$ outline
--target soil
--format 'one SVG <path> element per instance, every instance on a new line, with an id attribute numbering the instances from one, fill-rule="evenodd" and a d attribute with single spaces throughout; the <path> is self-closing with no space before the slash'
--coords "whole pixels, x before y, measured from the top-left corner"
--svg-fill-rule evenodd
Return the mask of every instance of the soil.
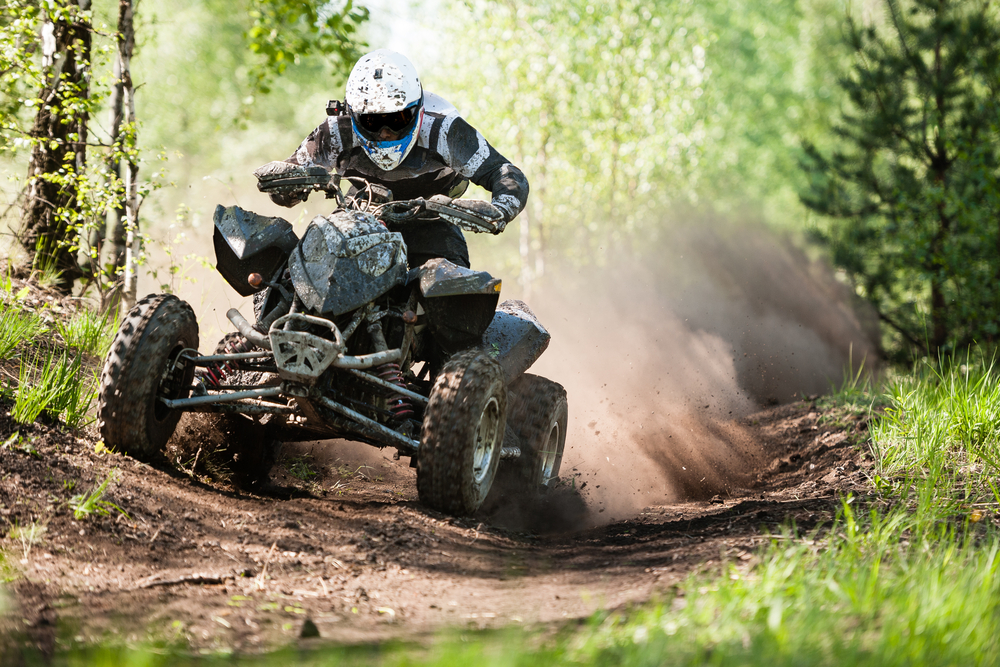
<path id="1" fill-rule="evenodd" d="M 73 643 L 167 641 L 197 648 L 256 652 L 295 641 L 315 627 L 323 640 L 354 643 L 394 638 L 419 638 L 449 625 L 476 628 L 560 622 L 669 595 L 672 587 L 693 572 L 717 567 L 723 561 L 747 568 L 758 546 L 790 520 L 803 530 L 830 519 L 845 491 L 866 492 L 871 462 L 861 446 L 868 424 L 863 415 L 825 410 L 815 398 L 775 407 L 738 421 L 764 455 L 749 484 L 709 499 L 646 507 L 629 519 L 598 526 L 596 488 L 568 469 L 563 483 L 540 500 L 496 503 L 477 517 L 458 519 L 426 509 L 417 500 L 415 473 L 407 459 L 393 460 L 392 452 L 345 441 L 283 444 L 268 484 L 255 493 L 239 490 L 202 450 L 211 424 L 185 417 L 171 446 L 172 460 L 152 466 L 104 449 L 93 430 L 68 432 L 57 424 L 17 425 L 9 417 L 9 404 L 0 409 L 0 511 L 9 595 L 3 635 L 44 654 Z M 111 476 L 101 509 L 77 520 L 70 499 L 89 491 Z M 16 537 L 32 526 L 45 531 L 37 541 Z"/>

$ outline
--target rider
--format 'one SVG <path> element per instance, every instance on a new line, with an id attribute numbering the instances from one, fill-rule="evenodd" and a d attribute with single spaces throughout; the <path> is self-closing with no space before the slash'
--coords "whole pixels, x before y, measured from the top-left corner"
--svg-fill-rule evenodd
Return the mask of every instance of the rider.
<path id="1" fill-rule="evenodd" d="M 525 206 L 529 187 L 524 174 L 491 146 L 481 134 L 460 117 L 455 107 L 434 93 L 424 92 L 415 68 L 404 55 L 381 48 L 362 57 L 353 68 L 346 85 L 346 114 L 333 115 L 317 127 L 285 162 L 305 166 L 320 165 L 344 178 L 359 177 L 391 189 L 394 200 L 439 197 L 435 198 L 483 222 L 498 234 Z M 408 224 L 392 230 L 401 232 L 408 249 L 408 264 L 413 268 L 437 256 L 469 268 L 468 248 L 460 230 L 431 213 L 423 215 L 419 224 Z M 492 203 L 475 200 L 456 200 L 464 193 L 470 180 L 492 192 Z M 289 207 L 305 199 L 308 193 L 270 194 L 274 202 Z"/>

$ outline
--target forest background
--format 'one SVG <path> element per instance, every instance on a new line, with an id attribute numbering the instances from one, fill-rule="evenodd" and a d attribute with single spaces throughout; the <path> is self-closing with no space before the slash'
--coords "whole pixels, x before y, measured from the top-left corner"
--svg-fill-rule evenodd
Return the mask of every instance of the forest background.
<path id="1" fill-rule="evenodd" d="M 719 3 L 561 0 L 527 3 L 481 0 L 412 3 L 374 0 L 363 5 L 351 48 L 390 47 L 408 54 L 421 72 L 425 88 L 443 94 L 501 151 L 527 172 L 533 191 L 518 224 L 497 239 L 470 238 L 474 263 L 498 275 L 517 278 L 516 294 L 529 296 L 556 267 L 571 267 L 578 276 L 622 261 L 653 266 L 673 262 L 671 228 L 711 224 L 723 237 L 734 227 L 777 230 L 816 259 L 830 258 L 851 293 L 870 302 L 882 323 L 881 348 L 898 359 L 993 337 L 998 308 L 988 247 L 1000 252 L 994 224 L 996 105 L 990 103 L 989 71 L 969 74 L 968 62 L 983 55 L 974 45 L 952 57 L 952 79 L 938 85 L 921 79 L 942 49 L 952 54 L 976 9 L 990 26 L 998 22 L 989 5 L 868 0 L 733 0 Z M 290 218 L 298 228 L 329 207 L 317 197 L 292 212 L 275 206 L 254 189 L 253 167 L 288 155 L 323 118 L 327 100 L 341 97 L 351 50 L 291 56 L 274 68 L 274 54 L 251 42 L 261 16 L 217 0 L 149 0 L 137 4 L 133 63 L 140 171 L 146 190 L 139 221 L 145 242 L 139 292 L 173 290 L 203 305 L 217 298 L 189 281 L 211 263 L 211 217 L 216 205 L 236 203 L 258 212 Z M 29 151 L 30 105 L 9 107 L 0 153 L 4 223 L 17 230 Z M 918 145 L 874 145 L 869 137 L 894 130 L 928 146 L 949 143 L 942 153 L 954 163 L 971 164 L 958 188 L 923 188 L 924 183 L 943 183 Z M 896 116 L 852 138 L 851 129 L 879 114 L 858 89 L 876 90 L 894 75 L 880 59 L 896 57 Z M 111 79 L 109 50 L 95 52 L 91 90 L 95 92 L 91 136 L 108 138 L 106 99 L 96 92 Z M 942 231 L 921 221 L 953 208 L 965 239 L 945 247 L 934 246 Z M 96 44 L 113 42 L 115 3 L 99 0 L 92 5 Z M 958 112 L 975 103 L 985 108 L 978 119 L 982 134 L 954 139 L 945 131 L 969 118 Z M 926 103 L 935 91 L 949 98 L 936 114 Z M 351 5 L 312 3 L 328 15 L 349 10 Z M 978 267 L 971 278 L 953 275 L 955 263 Z M 907 190 L 917 191 L 911 198 L 879 195 L 879 189 Z M 946 319 L 940 304 L 972 304 Z M 261 56 L 271 58 L 272 73 L 261 80 Z M 906 247 L 896 252 L 886 240 L 896 238 Z M 889 35 L 882 43 L 869 26 Z"/>

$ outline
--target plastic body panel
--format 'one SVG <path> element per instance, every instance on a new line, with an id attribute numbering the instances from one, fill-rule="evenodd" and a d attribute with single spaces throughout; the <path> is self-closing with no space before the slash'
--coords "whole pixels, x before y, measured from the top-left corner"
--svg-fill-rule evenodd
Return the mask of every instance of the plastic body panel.
<path id="1" fill-rule="evenodd" d="M 328 216 L 317 216 L 311 223 L 289 259 L 289 267 L 294 288 L 305 306 L 318 314 L 335 317 L 364 306 L 396 286 L 404 283 L 407 275 L 406 247 L 399 233 L 389 231 L 369 214 L 353 211 L 340 210 Z"/>
<path id="2" fill-rule="evenodd" d="M 418 271 L 423 306 L 428 316 L 430 330 L 435 340 L 442 349 L 449 353 L 477 345 L 493 319 L 501 288 L 501 281 L 484 272 L 464 268 L 442 258 L 428 260 Z"/>
<path id="3" fill-rule="evenodd" d="M 263 216 L 244 210 L 237 206 L 225 208 L 220 205 L 216 209 L 214 216 L 215 229 L 213 237 L 218 271 L 241 296 L 248 296 L 259 290 L 248 284 L 247 277 L 252 273 L 259 273 L 270 281 L 299 241 L 290 223 L 281 218 Z"/>
<path id="4" fill-rule="evenodd" d="M 538 321 L 534 314 L 524 302 L 517 300 L 507 300 L 500 305 L 483 337 L 483 349 L 500 363 L 508 385 L 519 377 L 538 359 L 548 346 L 551 336 Z"/>

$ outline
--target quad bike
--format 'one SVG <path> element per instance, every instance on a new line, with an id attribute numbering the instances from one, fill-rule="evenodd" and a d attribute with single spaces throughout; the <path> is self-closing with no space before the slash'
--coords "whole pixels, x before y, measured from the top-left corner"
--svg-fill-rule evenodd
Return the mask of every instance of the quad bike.
<path id="1" fill-rule="evenodd" d="M 502 462 L 518 493 L 540 490 L 557 480 L 566 439 L 567 407 L 565 390 L 555 382 L 525 372 L 547 347 L 550 336 L 523 302 L 510 300 L 498 305 L 501 280 L 438 258 L 410 268 L 402 236 L 382 223 L 416 224 L 429 211 L 469 231 L 494 231 L 475 216 L 465 216 L 441 197 L 393 203 L 387 189 L 355 179 L 346 197 L 323 169 L 274 162 L 257 170 L 260 190 L 302 197 L 320 189 L 339 204 L 331 215 L 315 217 L 299 240 L 289 222 L 233 207 L 216 209 L 214 239 L 218 271 L 241 296 L 254 295 L 256 321 L 252 324 L 235 308 L 226 315 L 239 332 L 227 335 L 212 354 L 199 354 L 198 326 L 191 306 L 171 294 L 149 295 L 123 318 L 102 371 L 98 408 L 99 429 L 107 446 L 148 462 L 158 458 L 184 412 L 220 413 L 231 422 L 237 456 L 242 443 L 267 437 L 280 441 L 348 438 L 380 447 L 393 447 L 416 468 L 419 501 L 433 509 L 457 515 L 473 514 L 484 502 Z M 271 461 L 265 456 L 255 460 L 257 481 L 266 480 Z"/>

